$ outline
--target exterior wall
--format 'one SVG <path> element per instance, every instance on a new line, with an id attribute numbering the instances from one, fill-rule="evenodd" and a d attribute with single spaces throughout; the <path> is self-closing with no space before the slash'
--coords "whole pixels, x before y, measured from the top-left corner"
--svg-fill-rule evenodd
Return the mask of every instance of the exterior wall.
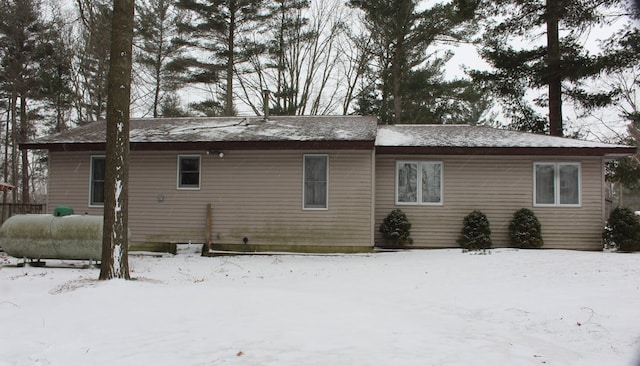
<path id="1" fill-rule="evenodd" d="M 372 230 L 373 190 L 372 186 L 373 162 L 372 151 L 237 151 L 229 150 L 222 159 L 216 154 L 208 155 L 201 151 L 132 151 L 130 159 L 129 222 L 133 242 L 142 243 L 201 243 L 205 241 L 206 208 L 209 203 L 213 206 L 212 237 L 214 244 L 244 245 L 242 238 L 247 237 L 250 245 L 269 246 L 306 246 L 369 247 L 373 245 Z M 91 152 L 54 152 L 50 152 L 49 211 L 62 204 L 73 207 L 76 213 L 102 214 L 102 207 L 89 207 L 90 163 Z M 329 183 L 328 210 L 302 210 L 303 156 L 307 153 L 329 154 Z M 177 190 L 177 167 L 179 155 L 201 155 L 201 184 L 198 190 Z"/>
<path id="2" fill-rule="evenodd" d="M 381 243 L 382 239 L 378 231 L 379 226 L 388 213 L 397 207 L 404 211 L 412 224 L 413 247 L 425 248 L 458 247 L 456 241 L 461 231 L 463 218 L 476 208 L 487 214 L 491 226 L 494 247 L 509 247 L 508 227 L 515 211 L 521 208 L 531 208 L 541 222 L 544 248 L 598 250 L 602 249 L 601 236 L 604 223 L 603 174 L 603 161 L 601 157 L 465 156 L 377 155 L 376 160 L 376 242 Z M 580 162 L 582 169 L 582 207 L 533 207 L 533 162 Z M 443 162 L 443 206 L 412 206 L 395 204 L 395 165 L 397 160 L 423 160 Z"/>

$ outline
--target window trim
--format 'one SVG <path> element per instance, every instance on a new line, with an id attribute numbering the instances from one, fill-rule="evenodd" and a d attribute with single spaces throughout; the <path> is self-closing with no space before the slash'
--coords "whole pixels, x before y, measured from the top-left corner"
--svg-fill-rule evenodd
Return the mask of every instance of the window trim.
<path id="1" fill-rule="evenodd" d="M 303 159 L 302 182 L 302 209 L 306 211 L 325 211 L 329 210 L 329 188 L 330 180 L 329 176 L 330 172 L 329 159 L 329 154 L 303 154 Z M 306 163 L 307 157 L 324 157 L 326 161 L 326 194 L 325 192 L 326 201 L 324 207 L 306 207 Z"/>
<path id="2" fill-rule="evenodd" d="M 202 160 L 201 155 L 197 154 L 186 154 L 184 155 L 178 155 L 177 160 L 177 175 L 176 188 L 179 190 L 201 190 L 202 170 Z M 181 160 L 184 158 L 198 158 L 198 182 L 197 186 L 181 186 Z"/>
<path id="3" fill-rule="evenodd" d="M 533 207 L 575 207 L 577 208 L 582 207 L 582 166 L 581 162 L 533 162 Z M 561 195 L 560 174 L 559 174 L 561 166 L 576 166 L 578 169 L 578 180 L 577 184 L 578 194 L 578 203 L 565 204 L 561 203 Z M 554 203 L 537 203 L 537 167 L 543 165 L 553 165 L 554 191 Z"/>
<path id="4" fill-rule="evenodd" d="M 106 157 L 105 155 L 90 155 L 89 184 L 89 188 L 88 207 L 104 207 L 104 202 L 93 202 L 94 182 L 94 161 L 97 159 L 102 159 L 105 165 L 104 169 L 106 169 Z M 103 190 L 106 178 L 106 177 L 103 177 Z M 103 200 L 104 198 L 104 192 L 103 194 Z M 106 176 L 106 170 L 105 171 Z"/>
<path id="5" fill-rule="evenodd" d="M 395 166 L 395 191 L 394 196 L 395 205 L 418 206 L 444 206 L 444 162 L 439 160 L 397 160 Z M 421 178 L 416 184 L 416 202 L 400 202 L 398 198 L 399 188 L 399 169 L 401 165 L 408 164 L 416 164 L 418 167 L 417 174 L 419 178 L 421 176 L 422 166 L 423 163 L 436 164 L 440 165 L 440 198 L 439 202 L 422 202 L 422 189 Z"/>

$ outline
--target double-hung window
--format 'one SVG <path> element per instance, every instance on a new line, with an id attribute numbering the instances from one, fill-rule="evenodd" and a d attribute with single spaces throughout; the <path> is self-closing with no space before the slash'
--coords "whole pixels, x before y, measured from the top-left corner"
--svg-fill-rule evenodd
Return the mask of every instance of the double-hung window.
<path id="1" fill-rule="evenodd" d="M 104 204 L 105 167 L 105 156 L 92 156 L 91 159 L 90 186 L 90 206 L 103 206 Z"/>
<path id="2" fill-rule="evenodd" d="M 430 161 L 398 161 L 396 164 L 396 204 L 417 205 L 442 205 L 443 201 L 442 187 L 443 179 L 443 163 Z"/>
<path id="3" fill-rule="evenodd" d="M 581 204 L 581 167 L 580 163 L 534 163 L 534 206 L 570 206 L 579 207 Z"/>
<path id="4" fill-rule="evenodd" d="M 328 155 L 304 155 L 304 175 L 303 198 L 303 208 L 320 210 L 328 208 Z"/>
<path id="5" fill-rule="evenodd" d="M 200 156 L 196 155 L 183 155 L 178 157 L 178 189 L 200 189 Z"/>

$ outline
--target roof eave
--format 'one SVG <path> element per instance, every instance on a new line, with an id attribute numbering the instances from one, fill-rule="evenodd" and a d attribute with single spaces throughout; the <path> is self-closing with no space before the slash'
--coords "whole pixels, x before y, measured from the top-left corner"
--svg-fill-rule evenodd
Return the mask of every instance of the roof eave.
<path id="1" fill-rule="evenodd" d="M 67 142 L 55 143 L 48 143 L 35 142 L 31 143 L 23 143 L 19 144 L 19 150 L 39 150 L 62 151 L 105 151 L 105 143 L 96 142 L 88 143 L 71 143 Z"/>
<path id="2" fill-rule="evenodd" d="M 636 147 L 466 147 L 438 146 L 434 147 L 416 146 L 376 146 L 376 153 L 381 154 L 397 154 L 420 155 L 530 155 L 553 156 L 605 156 L 609 158 L 615 158 L 636 154 Z"/>
<path id="3" fill-rule="evenodd" d="M 174 142 L 131 142 L 130 147 L 130 151 L 165 151 L 169 150 L 186 151 L 215 149 L 222 150 L 315 150 L 319 149 L 330 150 L 374 150 L 374 140 L 313 140 L 311 141 L 218 141 Z M 74 143 L 67 142 L 65 143 L 28 143 L 20 144 L 20 149 L 34 150 L 43 149 L 51 151 L 105 151 L 106 145 L 104 142 Z"/>

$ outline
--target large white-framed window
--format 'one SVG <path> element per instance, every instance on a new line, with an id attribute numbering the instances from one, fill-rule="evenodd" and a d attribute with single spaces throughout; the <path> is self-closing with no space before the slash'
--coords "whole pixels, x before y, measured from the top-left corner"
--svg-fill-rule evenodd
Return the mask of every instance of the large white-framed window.
<path id="1" fill-rule="evenodd" d="M 90 179 L 89 206 L 94 206 L 99 207 L 104 206 L 105 165 L 105 156 L 91 156 Z"/>
<path id="2" fill-rule="evenodd" d="M 328 210 L 329 174 L 329 157 L 325 154 L 305 154 L 303 164 L 303 209 L 308 210 Z"/>
<path id="3" fill-rule="evenodd" d="M 553 207 L 558 206 L 581 207 L 581 164 L 574 162 L 536 162 L 534 165 L 534 206 L 546 206 Z"/>
<path id="4" fill-rule="evenodd" d="M 443 163 L 440 161 L 396 161 L 396 205 L 443 205 Z"/>
<path id="5" fill-rule="evenodd" d="M 178 189 L 199 189 L 200 185 L 201 157 L 198 155 L 178 155 L 178 164 L 177 185 Z"/>

